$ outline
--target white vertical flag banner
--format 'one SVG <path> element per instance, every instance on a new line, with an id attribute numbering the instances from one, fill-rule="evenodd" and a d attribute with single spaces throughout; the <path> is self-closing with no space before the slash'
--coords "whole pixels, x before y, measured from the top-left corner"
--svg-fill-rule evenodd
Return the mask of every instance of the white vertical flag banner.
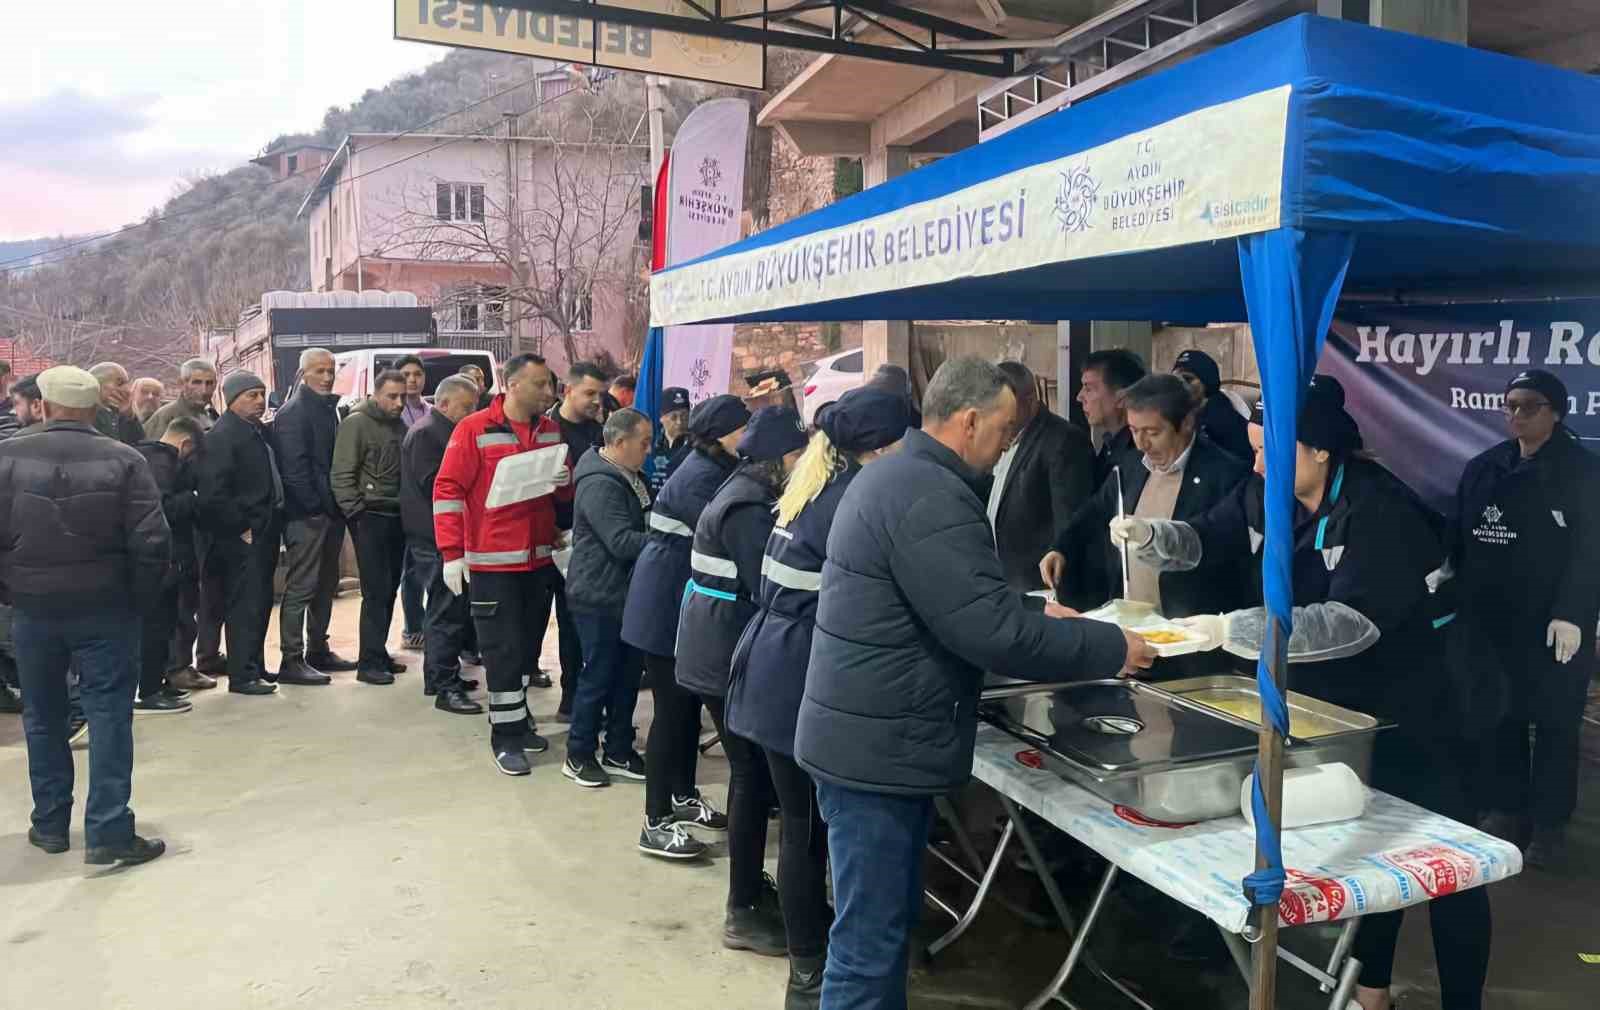
<path id="1" fill-rule="evenodd" d="M 683 264 L 741 239 L 744 177 L 750 113 L 746 100 L 729 98 L 709 101 L 695 107 L 678 130 L 671 149 L 666 230 L 666 266 Z M 734 333 L 733 324 L 667 326 L 665 333 L 663 387 L 680 386 L 689 390 L 691 401 L 695 403 L 728 390 Z"/>

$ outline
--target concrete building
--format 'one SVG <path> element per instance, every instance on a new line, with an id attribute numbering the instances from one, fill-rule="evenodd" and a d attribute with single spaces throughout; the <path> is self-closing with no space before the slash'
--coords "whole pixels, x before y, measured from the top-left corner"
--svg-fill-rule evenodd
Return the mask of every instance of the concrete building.
<path id="1" fill-rule="evenodd" d="M 543 354 L 561 369 L 572 359 L 605 355 L 624 360 L 631 332 L 645 326 L 629 296 L 642 287 L 638 266 L 648 257 L 638 246 L 638 189 L 644 170 L 644 153 L 625 148 L 570 144 L 519 135 L 510 118 L 504 135 L 420 134 L 353 134 L 333 154 L 298 213 L 307 225 L 313 291 L 411 291 L 434 310 L 441 345 L 489 349 L 501 358 L 526 350 Z"/>

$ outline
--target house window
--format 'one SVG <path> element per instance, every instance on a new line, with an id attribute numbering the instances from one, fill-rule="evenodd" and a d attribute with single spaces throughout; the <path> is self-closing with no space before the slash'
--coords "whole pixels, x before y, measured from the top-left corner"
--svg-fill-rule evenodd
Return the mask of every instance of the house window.
<path id="1" fill-rule="evenodd" d="M 298 172 L 298 156 L 292 154 L 287 156 L 287 174 L 292 176 Z"/>
<path id="2" fill-rule="evenodd" d="M 484 330 L 490 332 L 505 332 L 504 303 L 496 301 L 484 304 L 483 323 Z"/>
<path id="3" fill-rule="evenodd" d="M 480 331 L 480 308 L 478 304 L 472 303 L 461 303 L 458 308 L 458 317 L 459 329 L 463 331 Z"/>
<path id="4" fill-rule="evenodd" d="M 472 222 L 483 222 L 485 215 L 485 195 L 484 186 L 478 183 L 436 183 L 436 217 L 441 221 Z"/>

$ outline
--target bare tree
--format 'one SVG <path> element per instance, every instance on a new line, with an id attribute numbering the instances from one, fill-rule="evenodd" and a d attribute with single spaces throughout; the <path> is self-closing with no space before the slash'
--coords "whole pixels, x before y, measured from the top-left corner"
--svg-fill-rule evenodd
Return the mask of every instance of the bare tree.
<path id="1" fill-rule="evenodd" d="M 382 236 L 371 255 L 440 262 L 483 264 L 505 282 L 494 294 L 504 306 L 504 322 L 538 353 L 554 338 L 570 363 L 588 356 L 598 301 L 627 321 L 643 317 L 647 284 L 637 236 L 640 185 L 644 178 L 647 147 L 633 141 L 627 106 L 603 93 L 579 95 L 555 105 L 519 139 L 516 172 L 493 173 L 481 190 L 472 188 L 463 194 L 432 178 L 396 196 L 392 212 L 374 230 Z"/>

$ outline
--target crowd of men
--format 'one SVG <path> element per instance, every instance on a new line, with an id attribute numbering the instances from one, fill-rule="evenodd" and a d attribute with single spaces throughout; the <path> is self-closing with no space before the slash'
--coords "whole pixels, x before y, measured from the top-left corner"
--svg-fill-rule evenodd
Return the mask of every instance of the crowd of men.
<path id="1" fill-rule="evenodd" d="M 549 746 L 529 710 L 528 690 L 555 686 L 537 664 L 553 613 L 560 645 L 559 721 L 571 723 L 561 774 L 586 790 L 629 779 L 646 783 L 641 853 L 690 860 L 707 851 L 689 829 L 729 833 L 728 947 L 790 958 L 786 1008 L 904 1008 L 906 941 L 915 913 L 932 800 L 968 780 L 979 687 L 985 674 L 1172 677 L 1226 671 L 1222 651 L 1160 662 L 1144 639 L 1075 610 L 1124 596 L 1205 628 L 1239 658 L 1260 651 L 1261 414 L 1237 409 L 1207 354 L 1185 350 L 1169 374 L 1151 374 L 1129 350 L 1099 350 L 1084 360 L 1078 403 L 1099 440 L 1046 408 L 1037 379 L 1022 363 L 952 358 L 930 378 L 918 411 L 905 370 L 889 366 L 804 425 L 794 408 L 663 390 L 659 428 L 631 406 L 632 382 L 580 361 L 559 378 L 539 356 L 517 355 L 494 377 L 464 369 L 425 394 L 422 361 L 402 356 L 341 416 L 331 352 L 310 348 L 300 357 L 296 388 L 268 425 L 261 378 L 186 361 L 172 403 L 115 364 L 54 368 L 15 383 L 0 422 L 0 577 L 8 609 L 0 651 L 21 690 L 0 700 L 23 713 L 35 805 L 29 842 L 52 854 L 68 849 L 73 739 L 87 724 L 92 778 L 86 816 L 87 862 L 145 862 L 163 849 L 132 831 L 130 714 L 188 712 L 190 692 L 217 686 L 246 698 L 327 685 L 338 671 L 384 687 L 407 669 L 387 647 L 398 602 L 404 645 L 422 650 L 423 690 L 440 713 L 484 716 L 495 768 L 522 777 Z M 1505 393 L 1511 438 L 1468 465 L 1454 518 L 1436 514 L 1368 455 L 1339 384 L 1319 375 L 1298 418 L 1295 649 L 1322 653 L 1300 688 L 1399 723 L 1374 758 L 1375 785 L 1527 844 L 1530 864 L 1558 865 L 1576 794 L 1577 727 L 1600 615 L 1600 470 L 1561 423 L 1569 396 L 1552 374 L 1519 374 Z M 1475 1005 L 1488 961 L 1488 898 L 1477 888 L 1431 906 L 1447 1005 Z M 362 584 L 358 653 L 350 660 L 331 651 L 328 627 L 348 531 Z M 1397 915 L 1363 930 L 1360 1002 L 1385 1005 Z M 704 707 L 730 761 L 729 810 L 719 812 L 694 784 Z M 783 813 L 779 882 L 762 875 L 767 822 L 775 804 Z M 643 682 L 656 696 L 646 753 L 635 748 L 634 709 Z M 278 670 L 267 670 L 265 640 L 281 560 Z M 1522 536 L 1485 537 L 1473 525 L 1486 502 Z M 563 461 L 531 483 L 520 456 L 561 448 Z M 1352 639 L 1311 643 L 1329 606 Z M 1468 698 L 1422 724 L 1434 694 Z M 1459 772 L 1486 775 L 1492 789 L 1468 796 Z M 1512 583 L 1522 604 L 1509 618 L 1498 600 Z M 1459 596 L 1459 624 L 1433 613 Z M 836 918 L 822 887 L 830 866 Z"/>

